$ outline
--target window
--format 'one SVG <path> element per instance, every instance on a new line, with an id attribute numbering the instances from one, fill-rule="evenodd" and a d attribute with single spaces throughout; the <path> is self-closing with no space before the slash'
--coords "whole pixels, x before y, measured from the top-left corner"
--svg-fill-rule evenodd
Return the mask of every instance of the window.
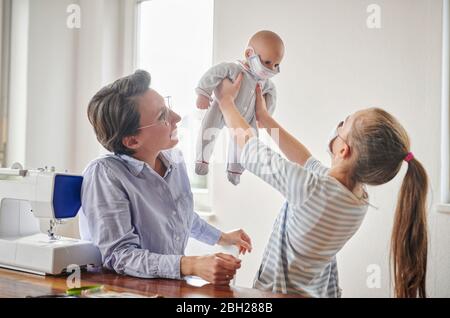
<path id="1" fill-rule="evenodd" d="M 150 72 L 152 79 L 151 86 L 163 96 L 171 96 L 171 103 L 175 111 L 182 116 L 179 132 L 181 132 L 179 148 L 183 151 L 186 162 L 191 183 L 194 189 L 207 189 L 207 177 L 196 175 L 194 171 L 195 155 L 195 146 L 202 113 L 196 110 L 196 102 L 195 88 L 201 76 L 212 64 L 213 34 L 213 0 L 152 0 L 150 1 L 142 1 L 139 6 L 138 21 L 137 66 Z"/>
<path id="2" fill-rule="evenodd" d="M 6 165 L 6 151 L 7 129 L 7 124 L 8 84 L 9 68 L 10 28 L 11 6 L 11 2 L 7 0 L 0 2 L 0 167 Z"/>

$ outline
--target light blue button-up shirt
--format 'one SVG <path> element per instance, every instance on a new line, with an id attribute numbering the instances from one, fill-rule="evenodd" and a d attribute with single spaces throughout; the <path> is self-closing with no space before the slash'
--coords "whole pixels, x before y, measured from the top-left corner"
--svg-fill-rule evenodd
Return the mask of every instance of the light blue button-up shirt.
<path id="1" fill-rule="evenodd" d="M 184 252 L 189 236 L 208 244 L 213 245 L 218 242 L 221 232 L 200 218 L 193 210 L 193 197 L 182 154 L 177 148 L 160 152 L 160 157 L 167 169 L 163 178 L 145 163 L 129 156 L 109 154 L 92 161 L 85 170 L 81 196 L 82 206 L 80 213 L 80 231 L 82 239 L 90 240 L 99 247 L 102 257 L 103 266 L 119 273 L 133 276 L 151 278 L 159 277 L 177 279 L 181 278 L 180 267 L 180 260 Z"/>

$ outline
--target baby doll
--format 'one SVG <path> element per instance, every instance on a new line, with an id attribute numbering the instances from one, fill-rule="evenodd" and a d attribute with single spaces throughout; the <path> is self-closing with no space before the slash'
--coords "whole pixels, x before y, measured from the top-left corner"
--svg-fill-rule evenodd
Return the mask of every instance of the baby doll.
<path id="1" fill-rule="evenodd" d="M 201 125 L 196 148 L 196 163 L 195 170 L 198 175 L 206 175 L 208 171 L 208 166 L 213 150 L 215 142 L 218 136 L 217 131 L 223 128 L 225 123 L 216 99 L 211 98 L 215 89 L 226 77 L 232 81 L 242 72 L 243 76 L 239 93 L 235 100 L 236 105 L 241 114 L 257 132 L 255 113 L 255 90 L 257 83 L 261 85 L 262 92 L 265 97 L 268 110 L 272 115 L 275 108 L 276 98 L 276 89 L 270 78 L 280 72 L 280 66 L 284 53 L 284 45 L 282 40 L 276 33 L 269 31 L 259 31 L 250 38 L 245 54 L 245 60 L 232 63 L 223 62 L 212 67 L 202 76 L 196 89 L 197 97 L 197 107 L 201 109 L 208 109 Z M 240 176 L 244 169 L 240 164 L 240 151 L 232 138 L 230 138 L 228 150 L 227 175 L 230 182 L 236 186 L 240 181 Z"/>

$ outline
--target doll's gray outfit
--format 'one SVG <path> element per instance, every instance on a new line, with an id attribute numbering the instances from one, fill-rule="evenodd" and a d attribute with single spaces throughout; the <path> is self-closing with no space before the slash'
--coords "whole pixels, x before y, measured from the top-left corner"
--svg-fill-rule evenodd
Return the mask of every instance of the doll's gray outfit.
<path id="1" fill-rule="evenodd" d="M 224 62 L 212 67 L 202 76 L 196 89 L 196 93 L 208 97 L 212 102 L 203 119 L 197 141 L 196 152 L 196 165 L 195 170 L 197 174 L 204 175 L 208 173 L 208 164 L 214 149 L 214 145 L 221 129 L 224 127 L 225 123 L 222 113 L 220 110 L 217 100 L 212 98 L 214 91 L 219 84 L 226 78 L 234 81 L 241 72 L 243 72 L 243 76 L 239 93 L 235 99 L 235 104 L 238 110 L 245 120 L 257 131 L 255 112 L 256 98 L 255 91 L 258 81 L 261 85 L 263 96 L 265 95 L 267 109 L 270 114 L 274 113 L 276 102 L 276 90 L 275 86 L 271 80 L 260 80 L 247 66 L 240 62 Z M 240 157 L 241 151 L 235 143 L 233 138 L 229 138 L 227 170 L 228 180 L 235 185 L 239 184 L 241 174 L 245 170 L 240 163 Z"/>

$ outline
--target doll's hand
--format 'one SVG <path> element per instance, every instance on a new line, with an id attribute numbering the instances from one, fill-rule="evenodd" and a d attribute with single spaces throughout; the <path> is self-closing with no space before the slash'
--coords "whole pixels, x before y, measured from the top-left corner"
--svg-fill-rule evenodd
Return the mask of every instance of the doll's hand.
<path id="1" fill-rule="evenodd" d="M 208 109 L 210 105 L 210 99 L 207 97 L 203 95 L 199 94 L 197 98 L 197 100 L 196 104 L 198 109 Z"/>

